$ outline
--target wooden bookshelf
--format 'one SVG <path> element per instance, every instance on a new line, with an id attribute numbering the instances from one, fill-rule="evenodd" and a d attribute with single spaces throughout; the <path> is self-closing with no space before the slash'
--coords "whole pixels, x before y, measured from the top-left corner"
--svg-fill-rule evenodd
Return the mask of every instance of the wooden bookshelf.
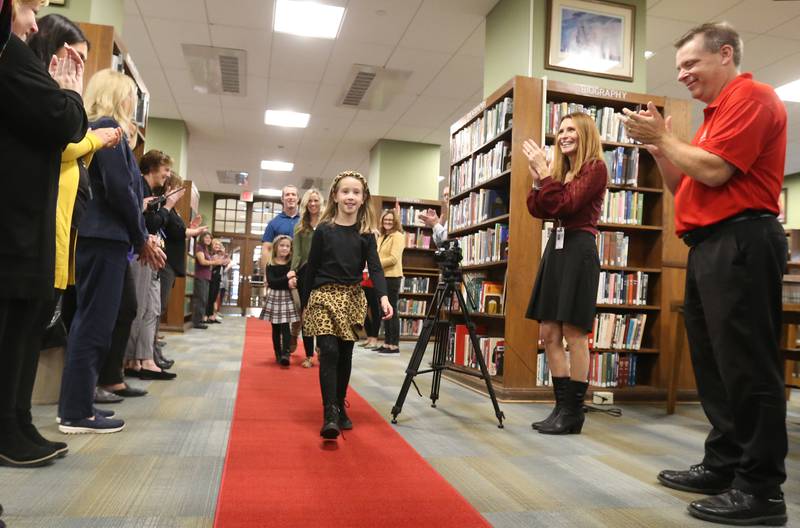
<path id="1" fill-rule="evenodd" d="M 416 221 L 416 212 L 413 219 L 409 217 L 402 220 L 403 230 L 420 236 L 431 237 L 429 247 L 406 247 L 403 253 L 403 261 L 404 279 L 409 280 L 417 278 L 424 279 L 429 279 L 429 286 L 426 292 L 405 292 L 401 290 L 399 296 L 400 300 L 406 299 L 426 302 L 426 313 L 432 301 L 434 292 L 437 286 L 439 271 L 434 259 L 435 247 L 432 240 L 432 229 Z M 398 203 L 402 211 L 413 209 L 420 212 L 426 209 L 431 208 L 441 215 L 441 202 L 432 200 L 401 198 L 390 196 L 372 195 L 372 205 L 378 222 L 384 211 L 394 209 Z M 417 341 L 417 335 L 403 334 L 403 320 L 423 320 L 424 315 L 399 314 L 401 322 L 401 341 Z"/>
<path id="2" fill-rule="evenodd" d="M 536 386 L 539 325 L 525 316 L 542 253 L 542 221 L 528 214 L 526 201 L 531 182 L 526 159 L 521 150 L 522 141 L 532 137 L 538 144 L 552 144 L 555 138 L 546 130 L 547 103 L 575 103 L 602 108 L 611 106 L 617 114 L 624 108 L 634 109 L 651 101 L 665 113 L 673 116 L 673 131 L 684 139 L 689 139 L 691 123 L 689 102 L 657 96 L 518 76 L 508 81 L 451 127 L 451 212 L 462 201 L 483 190 L 500 190 L 507 199 L 507 215 L 483 219 L 473 225 L 449 231 L 450 239 L 473 234 L 499 223 L 508 225 L 508 252 L 486 261 L 463 266 L 464 271 L 483 271 L 491 282 L 505 282 L 504 315 L 474 314 L 475 322 L 484 327 L 488 337 L 502 337 L 505 345 L 502 374 L 493 377 L 498 397 L 504 400 L 552 400 L 552 388 L 545 386 Z M 609 191 L 637 191 L 644 200 L 641 224 L 602 223 L 599 231 L 621 232 L 628 237 L 626 265 L 602 265 L 604 272 L 648 273 L 648 291 L 646 304 L 598 304 L 597 313 L 630 314 L 647 314 L 639 350 L 596 349 L 598 353 L 616 352 L 637 354 L 635 386 L 601 389 L 614 391 L 620 400 L 661 401 L 665 399 L 672 354 L 675 349 L 673 338 L 674 315 L 669 309 L 671 301 L 682 298 L 687 249 L 674 233 L 672 194 L 664 192 L 661 175 L 655 162 L 647 150 L 631 143 L 605 138 L 604 150 L 623 148 L 628 157 L 635 150 L 639 154 L 636 184 L 609 184 Z M 456 372 L 446 372 L 447 378 L 485 393 L 484 382 Z M 680 373 L 681 399 L 695 398 L 693 376 L 690 371 Z M 511 126 L 489 120 L 506 101 L 512 99 Z M 485 128 L 494 125 L 497 134 L 470 135 L 467 131 L 480 121 Z M 487 153 L 501 153 L 503 143 L 508 157 L 487 157 Z M 477 166 L 491 164 L 479 181 Z M 460 318 L 459 312 L 452 312 L 453 318 Z M 459 370 L 470 369 L 457 364 Z"/>
<path id="3" fill-rule="evenodd" d="M 138 88 L 137 99 L 140 108 L 137 112 L 137 129 L 138 137 L 134 153 L 138 160 L 145 151 L 145 142 L 149 102 L 149 92 L 137 68 L 122 39 L 112 26 L 80 22 L 79 26 L 91 44 L 91 50 L 85 64 L 84 85 L 86 86 L 93 75 L 98 71 L 109 68 L 115 69 L 132 78 Z"/>

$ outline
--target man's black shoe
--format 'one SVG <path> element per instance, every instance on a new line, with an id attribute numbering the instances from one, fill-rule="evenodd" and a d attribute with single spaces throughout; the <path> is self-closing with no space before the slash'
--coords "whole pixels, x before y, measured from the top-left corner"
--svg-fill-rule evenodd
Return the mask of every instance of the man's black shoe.
<path id="1" fill-rule="evenodd" d="M 664 486 L 678 490 L 704 494 L 714 495 L 722 493 L 729 489 L 732 481 L 732 477 L 727 477 L 711 470 L 707 468 L 702 464 L 690 466 L 690 470 L 664 470 L 659 473 L 658 479 Z"/>
<path id="2" fill-rule="evenodd" d="M 133 397 L 139 397 L 147 395 L 148 393 L 146 390 L 135 388 L 125 384 L 125 388 L 112 391 L 115 394 L 124 398 Z"/>
<path id="3" fill-rule="evenodd" d="M 724 493 L 692 502 L 688 507 L 688 511 L 693 516 L 708 521 L 732 525 L 755 525 L 760 524 L 774 526 L 781 526 L 786 524 L 788 520 L 784 498 L 782 493 L 770 498 L 755 496 L 736 489 L 731 489 Z"/>
<path id="4" fill-rule="evenodd" d="M 287 354 L 282 354 L 280 357 L 279 361 L 280 365 L 286 367 L 290 366 L 290 356 L 287 352 Z"/>
<path id="5" fill-rule="evenodd" d="M 209 325 L 202 323 L 199 324 L 195 324 L 194 323 L 193 328 L 198 329 L 207 329 Z"/>

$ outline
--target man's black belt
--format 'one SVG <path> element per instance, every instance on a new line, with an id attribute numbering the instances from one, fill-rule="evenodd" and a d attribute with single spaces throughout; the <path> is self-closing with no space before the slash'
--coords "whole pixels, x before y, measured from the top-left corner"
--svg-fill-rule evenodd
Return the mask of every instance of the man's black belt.
<path id="1" fill-rule="evenodd" d="M 775 218 L 776 214 L 766 211 L 760 211 L 748 210 L 713 224 L 706 226 L 696 228 L 683 234 L 681 238 L 687 246 L 692 247 L 697 245 L 714 234 L 721 228 L 728 225 L 744 221 L 771 217 Z"/>

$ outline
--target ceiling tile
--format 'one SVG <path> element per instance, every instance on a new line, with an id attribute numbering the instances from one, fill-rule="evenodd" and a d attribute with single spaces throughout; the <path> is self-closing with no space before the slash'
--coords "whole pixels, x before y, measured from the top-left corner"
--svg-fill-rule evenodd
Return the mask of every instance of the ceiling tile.
<path id="1" fill-rule="evenodd" d="M 217 105 L 201 104 L 183 102 L 179 102 L 178 105 L 180 112 L 191 134 L 193 130 L 211 131 L 209 130 L 220 130 L 223 121 L 221 108 Z"/>
<path id="2" fill-rule="evenodd" d="M 426 96 L 421 96 L 397 124 L 435 128 L 440 127 L 443 123 L 462 103 L 461 101 L 442 97 Z"/>
<path id="3" fill-rule="evenodd" d="M 361 148 L 366 147 L 368 151 L 379 139 L 383 138 L 392 126 L 391 124 L 376 122 L 368 122 L 355 120 L 351 123 L 347 129 L 340 145 L 347 145 L 347 148 Z"/>
<path id="4" fill-rule="evenodd" d="M 484 22 L 484 17 L 479 15 L 467 14 L 458 10 L 445 9 L 444 2 L 439 2 L 428 0 L 423 4 L 401 40 L 399 45 L 413 48 L 452 53 L 456 51 L 473 31 Z"/>
<path id="5" fill-rule="evenodd" d="M 160 64 L 155 50 L 152 44 L 144 22 L 141 17 L 133 15 L 126 15 L 123 24 L 123 39 L 128 51 L 137 67 L 140 71 L 147 66 L 154 66 L 160 68 Z"/>
<path id="6" fill-rule="evenodd" d="M 403 47 L 397 47 L 387 63 L 387 68 L 392 69 L 411 71 L 411 76 L 406 80 L 405 91 L 416 94 L 421 94 L 424 90 L 445 66 L 452 55 L 447 53 L 421 50 Z"/>
<path id="7" fill-rule="evenodd" d="M 327 66 L 323 80 L 324 84 L 339 85 L 344 89 L 346 83 L 352 80 L 352 68 L 354 64 L 359 64 L 383 67 L 393 51 L 393 47 L 379 44 L 368 44 L 349 41 L 337 41 Z"/>
<path id="8" fill-rule="evenodd" d="M 270 58 L 271 62 L 269 72 L 270 78 L 299 81 L 310 81 L 319 82 L 322 78 L 335 41 L 324 39 L 308 38 L 278 33 L 274 33 Z"/>
<path id="9" fill-rule="evenodd" d="M 373 110 L 359 109 L 356 120 L 364 122 L 372 122 L 389 124 L 393 124 L 405 114 L 417 99 L 417 96 L 405 93 L 402 93 L 393 95 L 387 107 L 383 110 Z"/>
<path id="10" fill-rule="evenodd" d="M 267 77 L 269 73 L 269 54 L 271 38 L 271 32 L 265 32 L 261 30 L 251 30 L 238 27 L 210 25 L 212 45 L 216 47 L 229 48 L 245 50 L 247 54 L 247 75 L 253 75 L 263 77 Z"/>
<path id="11" fill-rule="evenodd" d="M 767 3 L 763 0 L 744 0 L 723 13 L 721 17 L 739 31 L 744 31 L 756 33 L 765 33 L 793 18 L 800 17 L 800 3 L 793 1 L 774 1 Z"/>
<path id="12" fill-rule="evenodd" d="M 755 79 L 769 84 L 775 87 L 777 87 L 800 78 L 800 53 L 797 53 L 781 59 L 755 71 L 754 76 Z"/>
<path id="13" fill-rule="evenodd" d="M 416 127 L 401 125 L 394 125 L 385 136 L 385 139 L 414 142 L 424 142 L 424 139 L 432 132 L 433 128 L 421 127 Z"/>
<path id="14" fill-rule="evenodd" d="M 673 43 L 677 40 L 690 29 L 698 24 L 693 20 L 676 20 L 668 18 L 657 17 L 649 12 L 646 18 L 646 48 L 651 51 L 656 51 L 663 52 L 662 49 L 668 50 L 672 48 Z"/>
<path id="15" fill-rule="evenodd" d="M 210 46 L 209 26 L 204 23 L 176 21 L 157 18 L 146 18 L 146 25 L 151 37 L 153 46 L 157 51 L 162 66 L 167 69 L 174 68 L 188 68 L 185 60 L 182 47 L 182 43 Z"/>
<path id="16" fill-rule="evenodd" d="M 485 47 L 485 20 L 476 28 L 458 50 L 458 55 L 469 55 L 475 57 L 479 57 L 483 60 Z"/>
<path id="17" fill-rule="evenodd" d="M 314 103 L 319 87 L 318 83 L 306 81 L 297 81 L 274 79 L 274 78 L 269 81 L 266 91 L 267 96 L 266 100 L 268 108 L 279 110 L 289 110 L 299 112 L 310 113 Z M 262 108 L 262 118 L 263 112 L 267 108 Z"/>
<path id="18" fill-rule="evenodd" d="M 339 103 L 344 95 L 344 89 L 340 86 L 322 84 L 319 88 L 312 112 L 312 117 L 321 117 L 333 119 L 339 119 L 343 123 L 349 122 L 349 120 L 353 119 L 357 111 L 356 109 L 340 106 Z"/>
<path id="19" fill-rule="evenodd" d="M 151 99 L 158 99 L 174 101 L 171 87 L 163 73 L 160 67 L 139 67 L 137 63 L 137 68 L 145 83 Z"/>
<path id="20" fill-rule="evenodd" d="M 772 36 L 784 38 L 791 38 L 796 39 L 800 38 L 800 35 L 797 30 L 798 26 L 798 20 L 796 17 L 770 30 L 769 34 Z"/>
<path id="21" fill-rule="evenodd" d="M 477 90 L 481 89 L 483 85 L 483 58 L 464 55 L 455 55 L 430 84 L 422 95 L 449 97 L 455 99 L 463 99 L 468 97 Z"/>
<path id="22" fill-rule="evenodd" d="M 155 99 L 151 98 L 149 109 L 149 117 L 153 117 L 173 119 L 183 119 L 177 107 L 171 99 Z"/>
<path id="23" fill-rule="evenodd" d="M 166 71 L 166 77 L 171 89 L 174 99 L 179 103 L 188 103 L 201 105 L 205 104 L 210 106 L 219 108 L 221 105 L 219 96 L 211 94 L 205 94 L 198 92 L 193 89 L 193 83 L 188 69 L 172 69 Z"/>
<path id="24" fill-rule="evenodd" d="M 206 0 L 209 22 L 213 25 L 219 25 L 236 26 L 242 28 L 272 29 L 274 1 L 262 0 L 237 0 L 233 2 L 226 0 Z"/>
<path id="25" fill-rule="evenodd" d="M 700 2 L 696 0 L 670 0 L 661 2 L 648 8 L 648 16 L 650 15 L 678 20 L 692 21 L 695 25 L 703 21 L 709 21 L 719 18 L 729 9 L 742 0 L 719 0 Z"/>
<path id="26" fill-rule="evenodd" d="M 389 45 L 394 46 L 402 36 L 420 5 L 422 0 L 351 0 L 348 4 L 341 30 L 338 39 L 340 41 Z"/>
<path id="27" fill-rule="evenodd" d="M 263 111 L 266 107 L 267 97 L 268 80 L 263 77 L 257 77 L 251 75 L 247 77 L 245 86 L 246 90 L 246 95 L 228 95 L 226 94 L 220 95 L 221 103 L 223 108 L 236 108 L 249 109 L 249 111 L 257 113 L 257 109 L 262 109 L 262 120 L 263 118 Z"/>
<path id="28" fill-rule="evenodd" d="M 137 3 L 143 16 L 150 20 L 157 18 L 181 21 L 207 23 L 205 1 L 203 0 L 171 0 L 168 2 L 161 0 L 137 0 Z"/>
<path id="29" fill-rule="evenodd" d="M 800 52 L 800 40 L 793 40 L 774 37 L 766 35 L 761 35 L 754 38 L 745 40 L 742 61 L 742 71 L 753 71 L 761 69 L 786 57 Z M 795 78 L 800 77 L 800 72 L 796 72 Z"/>

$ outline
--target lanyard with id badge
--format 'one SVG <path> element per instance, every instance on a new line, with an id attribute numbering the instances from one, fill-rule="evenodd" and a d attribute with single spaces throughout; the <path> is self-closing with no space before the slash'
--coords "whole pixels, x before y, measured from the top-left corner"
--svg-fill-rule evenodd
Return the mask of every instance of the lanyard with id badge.
<path id="1" fill-rule="evenodd" d="M 558 220 L 558 226 L 555 231 L 556 236 L 555 241 L 555 250 L 560 250 L 564 248 L 565 230 L 563 226 L 561 226 L 561 220 Z"/>

